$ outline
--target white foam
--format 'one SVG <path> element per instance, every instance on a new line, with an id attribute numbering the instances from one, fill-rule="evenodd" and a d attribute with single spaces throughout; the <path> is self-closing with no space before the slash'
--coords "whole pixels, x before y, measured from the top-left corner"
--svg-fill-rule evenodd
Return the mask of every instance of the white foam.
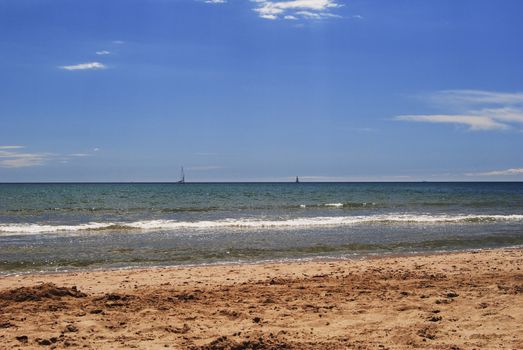
<path id="1" fill-rule="evenodd" d="M 523 215 L 445 215 L 413 214 L 384 214 L 382 215 L 318 217 L 302 217 L 286 219 L 265 219 L 243 218 L 201 221 L 152 220 L 129 222 L 92 222 L 83 224 L 71 225 L 25 224 L 0 224 L 0 235 L 5 236 L 9 235 L 63 232 L 92 231 L 111 230 L 115 231 L 122 230 L 139 230 L 144 231 L 165 230 L 198 229 L 241 228 L 252 228 L 256 229 L 271 228 L 298 228 L 332 226 L 344 226 L 360 224 L 387 223 L 391 224 L 398 223 L 412 223 L 419 224 L 492 222 L 507 221 L 523 221 Z"/>
<path id="2" fill-rule="evenodd" d="M 324 205 L 327 207 L 332 207 L 339 208 L 343 207 L 343 203 L 328 203 Z"/>

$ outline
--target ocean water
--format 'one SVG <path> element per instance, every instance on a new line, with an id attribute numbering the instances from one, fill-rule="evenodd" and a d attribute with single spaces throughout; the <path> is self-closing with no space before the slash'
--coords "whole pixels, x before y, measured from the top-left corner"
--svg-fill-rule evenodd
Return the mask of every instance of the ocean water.
<path id="1" fill-rule="evenodd" d="M 152 183 L 120 184 L 0 184 L 0 274 L 143 266 L 160 266 L 314 258 L 319 257 L 342 257 L 519 246 L 523 244 L 523 183 L 203 183 L 169 184 Z"/>

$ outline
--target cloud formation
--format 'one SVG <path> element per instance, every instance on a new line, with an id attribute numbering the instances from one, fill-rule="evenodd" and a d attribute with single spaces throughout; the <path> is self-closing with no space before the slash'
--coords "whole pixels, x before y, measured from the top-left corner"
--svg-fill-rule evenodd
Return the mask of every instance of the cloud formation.
<path id="1" fill-rule="evenodd" d="M 505 124 L 499 123 L 487 117 L 471 115 L 402 115 L 395 118 L 396 120 L 405 121 L 423 122 L 434 123 L 444 123 L 459 124 L 468 126 L 470 130 L 484 130 L 505 129 L 509 128 Z"/>
<path id="2" fill-rule="evenodd" d="M 294 21 L 299 19 L 312 20 L 316 20 L 330 18 L 341 17 L 341 16 L 331 12 L 331 10 L 344 6 L 336 1 L 339 0 L 248 0 L 254 4 L 254 10 L 260 18 L 271 20 L 276 20 L 281 19 Z M 206 3 L 213 4 L 222 4 L 227 3 L 227 0 L 199 0 Z"/>
<path id="3" fill-rule="evenodd" d="M 14 145 L 8 145 L 4 146 L 0 146 L 0 150 L 5 149 L 17 149 L 24 148 L 24 146 Z"/>
<path id="4" fill-rule="evenodd" d="M 256 4 L 254 11 L 258 13 L 259 17 L 271 20 L 283 19 L 290 20 L 295 20 L 300 18 L 307 19 L 320 19 L 332 17 L 341 17 L 330 12 L 332 9 L 341 7 L 342 5 L 333 0 L 288 0 L 284 1 L 278 0 L 251 0 Z"/>
<path id="5" fill-rule="evenodd" d="M 469 176 L 506 176 L 523 175 L 523 168 L 511 168 L 509 169 L 492 171 L 488 172 L 476 173 L 469 173 L 465 175 Z"/>
<path id="6" fill-rule="evenodd" d="M 523 104 L 523 93 L 510 93 L 475 90 L 445 90 L 434 93 L 430 96 L 433 100 L 445 104 L 470 105 L 483 105 L 487 104 L 504 105 Z"/>
<path id="7" fill-rule="evenodd" d="M 65 155 L 64 154 L 60 154 L 44 152 L 27 152 L 23 150 L 26 146 L 15 146 L 8 145 L 4 146 L 0 146 L 0 167 L 7 168 L 19 168 L 39 166 L 52 162 L 67 163 L 69 160 L 92 156 L 94 153 L 73 153 Z M 93 151 L 95 152 L 100 149 L 96 147 Z"/>
<path id="8" fill-rule="evenodd" d="M 96 51 L 96 54 L 99 55 L 110 55 L 111 53 L 111 52 L 106 50 L 102 50 L 100 51 Z"/>
<path id="9" fill-rule="evenodd" d="M 21 149 L 25 147 L 22 146 L 0 146 L 0 167 L 11 168 L 18 168 L 35 166 L 42 165 L 48 160 L 50 154 L 46 153 L 31 153 L 18 151 L 17 149 Z"/>
<path id="10" fill-rule="evenodd" d="M 107 68 L 105 65 L 99 62 L 89 62 L 87 63 L 83 63 L 74 65 L 60 66 L 60 68 L 66 70 L 70 71 L 83 70 L 99 70 Z"/>
<path id="11" fill-rule="evenodd" d="M 468 126 L 468 130 L 474 131 L 483 130 L 504 130 L 517 128 L 521 128 L 523 121 L 523 93 L 510 93 L 474 90 L 443 90 L 435 93 L 429 96 L 428 100 L 454 112 L 447 114 L 405 115 L 396 116 L 394 120 L 404 121 L 434 123 L 443 123 Z"/>

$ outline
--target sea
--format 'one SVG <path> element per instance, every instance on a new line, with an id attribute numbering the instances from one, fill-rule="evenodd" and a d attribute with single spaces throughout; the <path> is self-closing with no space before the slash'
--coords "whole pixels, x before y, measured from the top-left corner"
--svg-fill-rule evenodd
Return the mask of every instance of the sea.
<path id="1" fill-rule="evenodd" d="M 0 184 L 0 275 L 122 268 L 147 267 L 319 259 L 359 258 L 396 254 L 412 254 L 482 249 L 500 247 L 521 247 L 523 243 L 523 182 L 328 183 L 303 183 L 98 183 Z"/>

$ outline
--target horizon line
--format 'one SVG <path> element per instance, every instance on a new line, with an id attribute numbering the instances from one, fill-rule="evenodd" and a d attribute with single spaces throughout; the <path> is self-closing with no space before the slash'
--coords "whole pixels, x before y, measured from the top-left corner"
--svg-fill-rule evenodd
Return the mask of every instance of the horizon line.
<path id="1" fill-rule="evenodd" d="M 8 181 L 4 182 L 0 181 L 0 185 L 9 184 L 174 184 L 183 186 L 189 184 L 294 184 L 298 186 L 301 184 L 313 184 L 358 183 L 522 183 L 523 180 L 485 180 L 481 181 L 477 180 L 430 180 L 392 181 L 388 180 L 378 181 L 361 181 L 357 180 L 353 181 L 300 181 L 298 184 L 293 181 L 187 181 L 183 183 L 179 183 L 178 181 L 25 181 L 21 182 L 15 181 Z"/>

